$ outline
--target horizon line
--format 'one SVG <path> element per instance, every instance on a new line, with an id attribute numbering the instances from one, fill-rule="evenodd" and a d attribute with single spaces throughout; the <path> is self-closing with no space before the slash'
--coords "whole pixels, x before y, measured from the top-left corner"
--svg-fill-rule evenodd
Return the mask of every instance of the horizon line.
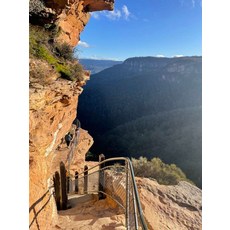
<path id="1" fill-rule="evenodd" d="M 111 59 L 113 58 L 100 58 L 86 57 L 78 58 L 79 60 L 82 59 L 103 61 L 103 60 L 106 61 L 115 61 L 119 62 L 123 61 L 122 62 L 128 59 L 133 58 L 145 58 L 149 57 L 158 58 L 179 58 L 194 57 L 202 57 L 202 55 L 190 55 L 192 56 L 186 55 L 182 55 L 166 56 L 162 55 L 162 56 L 157 55 L 155 56 L 137 56 L 129 57 L 125 59 L 122 60 L 117 58 Z"/>

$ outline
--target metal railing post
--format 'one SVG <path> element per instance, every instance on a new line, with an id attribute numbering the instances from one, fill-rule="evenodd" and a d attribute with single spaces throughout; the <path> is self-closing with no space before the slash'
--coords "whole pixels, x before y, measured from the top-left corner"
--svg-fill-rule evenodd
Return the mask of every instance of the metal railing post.
<path id="1" fill-rule="evenodd" d="M 68 197 L 67 196 L 66 175 L 66 171 L 65 166 L 63 162 L 61 162 L 60 165 L 60 170 L 61 186 L 61 194 L 60 209 L 62 210 L 66 210 L 67 208 Z"/>
<path id="2" fill-rule="evenodd" d="M 75 191 L 77 194 L 79 190 L 78 179 L 78 173 L 76 170 L 75 175 Z"/>
<path id="3" fill-rule="evenodd" d="M 57 204 L 57 210 L 60 210 L 60 176 L 58 172 L 56 171 L 53 179 L 54 179 L 55 196 L 56 206 Z"/>
<path id="4" fill-rule="evenodd" d="M 88 187 L 88 166 L 85 165 L 84 168 L 84 193 L 87 193 Z"/>
<path id="5" fill-rule="evenodd" d="M 70 189 L 70 178 L 71 177 L 67 176 L 67 194 L 71 192 Z"/>
<path id="6" fill-rule="evenodd" d="M 105 163 L 103 163 L 99 165 L 99 191 L 105 192 L 104 189 L 105 191 L 105 179 L 104 170 L 103 168 L 105 167 Z M 98 197 L 99 195 L 99 200 L 101 199 L 105 199 L 106 197 L 107 196 L 103 193 L 101 193 L 99 192 Z M 99 157 L 99 162 L 103 162 L 105 160 L 105 156 L 102 154 L 100 154 Z"/>

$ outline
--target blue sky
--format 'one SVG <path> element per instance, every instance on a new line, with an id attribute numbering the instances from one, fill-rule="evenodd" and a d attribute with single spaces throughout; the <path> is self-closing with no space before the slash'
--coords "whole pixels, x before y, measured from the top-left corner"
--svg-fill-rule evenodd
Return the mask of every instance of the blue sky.
<path id="1" fill-rule="evenodd" d="M 80 37 L 81 39 L 77 46 L 79 58 L 109 59 L 120 60 L 124 60 L 127 58 L 137 56 L 164 56 L 168 57 L 184 55 L 185 56 L 202 55 L 202 4 L 201 0 L 115 0 L 115 4 L 114 11 L 107 11 L 93 12 L 89 21 Z"/>

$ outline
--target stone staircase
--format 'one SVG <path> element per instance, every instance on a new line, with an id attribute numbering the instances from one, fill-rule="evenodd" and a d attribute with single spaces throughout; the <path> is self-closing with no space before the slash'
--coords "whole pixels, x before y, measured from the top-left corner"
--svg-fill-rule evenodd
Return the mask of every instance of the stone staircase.
<path id="1" fill-rule="evenodd" d="M 66 210 L 59 211 L 59 217 L 57 222 L 53 229 L 78 230 L 88 230 L 105 229 L 122 230 L 126 229 L 125 226 L 125 218 L 122 212 L 119 207 L 115 208 L 110 205 L 107 199 L 98 200 L 98 194 L 91 194 L 81 195 L 76 194 L 69 196 L 68 201 L 71 207 Z"/>

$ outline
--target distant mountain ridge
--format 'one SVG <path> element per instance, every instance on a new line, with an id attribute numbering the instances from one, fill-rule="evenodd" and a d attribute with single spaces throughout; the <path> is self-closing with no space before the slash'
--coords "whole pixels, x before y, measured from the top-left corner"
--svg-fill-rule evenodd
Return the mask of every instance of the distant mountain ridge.
<path id="1" fill-rule="evenodd" d="M 143 71 L 157 71 L 162 70 L 163 67 L 166 72 L 181 72 L 186 73 L 188 72 L 199 71 L 200 73 L 201 69 L 199 68 L 194 68 L 196 64 L 201 63 L 201 57 L 182 57 L 172 58 L 160 57 L 162 58 L 156 57 L 135 57 L 133 58 L 129 58 L 124 61 L 124 65 L 131 70 L 140 72 Z"/>
<path id="2" fill-rule="evenodd" d="M 87 59 L 79 59 L 79 62 L 83 65 L 86 70 L 90 70 L 92 75 L 93 74 L 94 74 L 99 72 L 105 69 L 113 66 L 117 64 L 121 64 L 122 62 L 123 61 L 106 60 Z"/>
<path id="3" fill-rule="evenodd" d="M 138 57 L 130 58 L 126 59 L 123 63 L 116 63 L 120 65 L 118 66 L 114 66 L 110 68 L 104 69 L 100 74 L 95 76 L 103 78 L 107 73 L 118 70 L 118 68 L 120 72 L 115 76 L 114 76 L 114 73 L 110 78 L 114 77 L 118 79 L 126 77 L 130 77 L 130 73 L 132 77 L 142 72 L 147 73 L 154 73 L 152 72 L 159 73 L 179 73 L 187 75 L 195 72 L 197 74 L 201 74 L 202 70 L 201 64 L 202 62 L 202 57 L 196 56 L 198 57 L 184 57 L 172 58 L 160 57 L 162 58 L 154 57 Z M 109 78 L 109 77 L 108 75 L 104 80 Z"/>
<path id="4" fill-rule="evenodd" d="M 149 158 L 155 157 L 159 157 L 167 163 L 175 163 L 188 175 L 186 176 L 194 181 L 201 187 L 201 164 L 202 160 L 201 155 L 202 85 L 202 57 L 159 58 L 153 57 L 134 57 L 126 60 L 121 64 L 115 65 L 91 76 L 91 79 L 84 88 L 84 92 L 80 97 L 78 115 L 84 127 L 93 135 L 95 142 L 92 148 L 93 153 L 103 152 L 107 157 L 119 155 L 133 157 L 145 156 Z"/>

